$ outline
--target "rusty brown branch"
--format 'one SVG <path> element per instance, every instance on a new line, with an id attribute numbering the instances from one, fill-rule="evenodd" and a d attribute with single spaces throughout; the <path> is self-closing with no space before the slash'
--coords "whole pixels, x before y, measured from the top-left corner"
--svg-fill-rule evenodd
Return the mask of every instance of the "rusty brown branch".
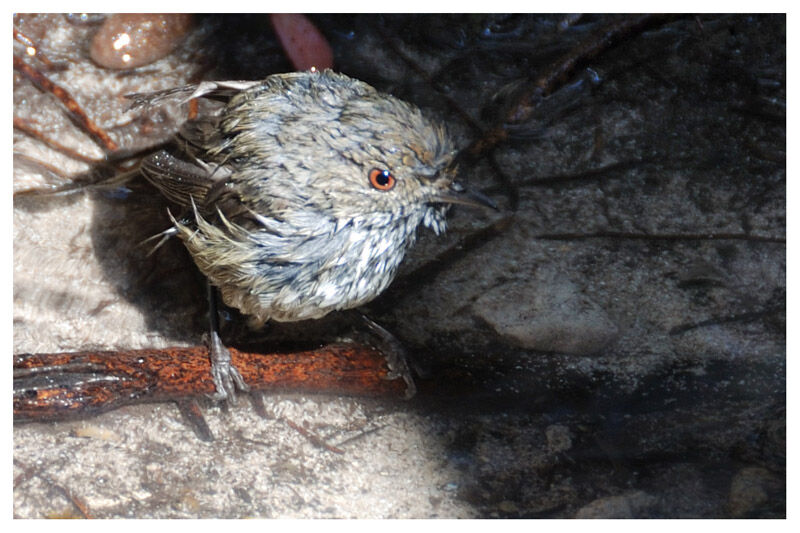
<path id="1" fill-rule="evenodd" d="M 13 56 L 13 68 L 27 78 L 41 90 L 52 94 L 61 101 L 66 108 L 70 116 L 105 151 L 110 152 L 117 150 L 118 146 L 108 135 L 105 131 L 94 123 L 82 109 L 66 89 L 56 84 L 36 69 L 24 62 L 21 58 Z"/>
<path id="2" fill-rule="evenodd" d="M 207 348 L 200 346 L 185 348 L 150 349 L 113 352 L 89 352 L 16 355 L 14 361 L 14 420 L 19 421 L 38 421 L 57 420 L 94 415 L 131 403 L 166 401 L 183 401 L 215 392 Z M 405 387 L 403 380 L 389 380 L 384 356 L 370 347 L 352 344 L 333 344 L 315 350 L 287 353 L 253 353 L 230 349 L 233 361 L 252 390 L 347 394 L 371 396 L 403 394 Z"/>

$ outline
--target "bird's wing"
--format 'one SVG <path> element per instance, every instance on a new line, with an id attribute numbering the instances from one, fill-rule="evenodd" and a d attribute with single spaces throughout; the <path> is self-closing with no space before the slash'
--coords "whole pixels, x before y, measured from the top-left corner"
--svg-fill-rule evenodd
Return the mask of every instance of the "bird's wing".
<path id="1" fill-rule="evenodd" d="M 140 166 L 141 173 L 151 183 L 168 199 L 184 207 L 189 207 L 193 198 L 197 205 L 205 205 L 205 199 L 208 192 L 217 180 L 213 175 L 213 171 L 197 162 L 193 163 L 180 158 L 165 150 L 161 150 L 143 160 Z"/>

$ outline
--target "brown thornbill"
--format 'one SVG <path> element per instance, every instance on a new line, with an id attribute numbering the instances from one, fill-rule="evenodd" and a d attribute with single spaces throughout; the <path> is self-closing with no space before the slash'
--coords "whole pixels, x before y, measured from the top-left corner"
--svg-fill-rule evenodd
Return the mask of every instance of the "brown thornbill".
<path id="1" fill-rule="evenodd" d="M 444 127 L 425 117 L 418 108 L 346 76 L 326 71 L 279 74 L 258 82 L 208 82 L 182 90 L 191 97 L 228 96 L 228 101 L 220 110 L 187 122 L 178 133 L 174 147 L 151 155 L 141 164 L 141 171 L 166 197 L 186 209 L 167 234 L 179 235 L 200 270 L 219 291 L 225 303 L 251 316 L 256 326 L 268 320 L 295 321 L 320 318 L 332 311 L 355 308 L 377 297 L 391 283 L 408 248 L 413 244 L 417 227 L 421 224 L 439 234 L 446 228 L 445 214 L 449 204 L 494 205 L 480 194 L 469 192 L 454 182 L 454 146 Z M 242 385 L 214 333 L 211 347 L 222 352 L 212 356 L 219 371 L 215 380 L 220 397 L 232 394 L 234 382 Z M 135 95 L 139 103 L 151 103 L 178 91 L 153 95 Z"/>

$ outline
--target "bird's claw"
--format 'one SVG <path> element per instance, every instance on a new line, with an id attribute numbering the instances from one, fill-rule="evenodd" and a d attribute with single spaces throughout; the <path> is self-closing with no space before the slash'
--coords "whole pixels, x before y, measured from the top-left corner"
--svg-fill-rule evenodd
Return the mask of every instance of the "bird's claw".
<path id="1" fill-rule="evenodd" d="M 411 370 L 408 363 L 408 357 L 404 348 L 398 339 L 387 330 L 363 314 L 359 313 L 363 321 L 379 342 L 380 346 L 379 348 L 386 358 L 386 363 L 389 371 L 387 374 L 386 379 L 392 380 L 402 378 L 405 382 L 407 386 L 405 393 L 405 398 L 410 400 L 416 393 L 416 387 Z"/>
<path id="2" fill-rule="evenodd" d="M 245 392 L 249 392 L 250 388 L 246 383 L 238 370 L 232 363 L 230 351 L 224 345 L 216 332 L 212 332 L 208 341 L 211 363 L 211 372 L 216 391 L 208 396 L 215 401 L 229 401 L 234 405 L 236 401 L 236 390 Z"/>

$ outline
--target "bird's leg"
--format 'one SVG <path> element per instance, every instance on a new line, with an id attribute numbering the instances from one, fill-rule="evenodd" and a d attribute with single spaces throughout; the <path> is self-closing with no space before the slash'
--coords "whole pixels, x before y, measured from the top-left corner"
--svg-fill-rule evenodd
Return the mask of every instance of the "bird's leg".
<path id="1" fill-rule="evenodd" d="M 402 378 L 405 382 L 407 386 L 405 394 L 406 399 L 412 398 L 416 392 L 416 388 L 409 365 L 408 357 L 404 348 L 399 340 L 387 330 L 372 320 L 364 314 L 359 312 L 358 314 L 362 321 L 377 340 L 378 344 L 377 348 L 383 353 L 386 359 L 389 372 L 387 379 L 393 379 Z"/>
<path id="2" fill-rule="evenodd" d="M 217 298 L 216 289 L 207 281 L 207 286 L 209 306 L 209 333 L 208 342 L 212 371 L 212 375 L 216 390 L 214 394 L 209 396 L 215 401 L 228 400 L 235 403 L 235 395 L 236 389 L 247 393 L 250 389 L 235 366 L 233 366 L 230 352 L 223 344 L 218 334 L 219 324 L 217 309 Z"/>

